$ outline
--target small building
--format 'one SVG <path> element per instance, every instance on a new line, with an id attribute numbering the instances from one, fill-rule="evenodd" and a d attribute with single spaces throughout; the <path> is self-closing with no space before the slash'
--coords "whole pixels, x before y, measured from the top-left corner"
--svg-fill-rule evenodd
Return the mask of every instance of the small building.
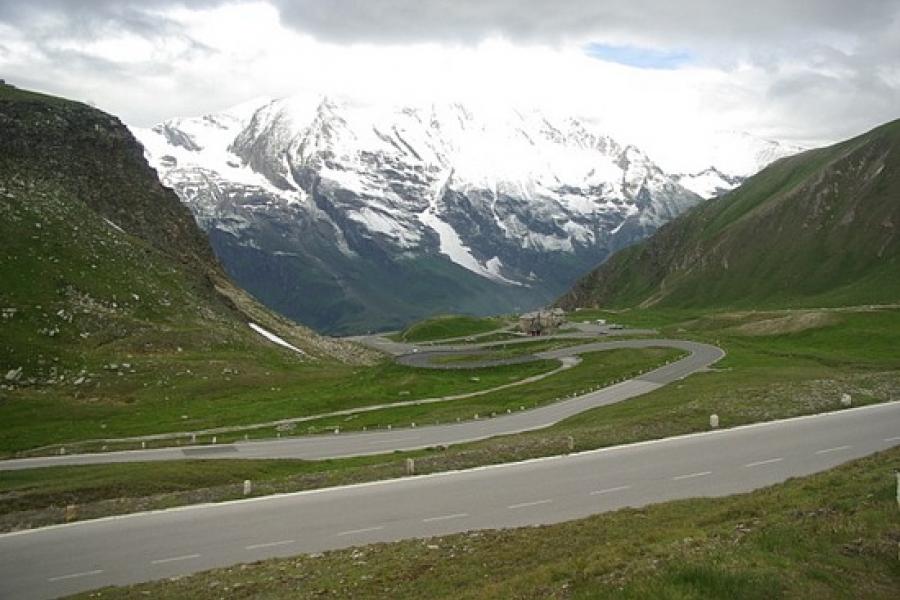
<path id="1" fill-rule="evenodd" d="M 556 333 L 562 324 L 566 322 L 565 312 L 559 308 L 555 308 L 548 310 L 542 310 L 526 313 L 519 316 L 519 327 L 522 332 L 532 336 L 550 335 Z"/>

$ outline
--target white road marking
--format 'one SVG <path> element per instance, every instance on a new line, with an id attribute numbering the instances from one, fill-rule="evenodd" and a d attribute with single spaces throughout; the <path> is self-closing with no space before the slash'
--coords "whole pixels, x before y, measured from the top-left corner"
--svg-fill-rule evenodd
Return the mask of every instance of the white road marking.
<path id="1" fill-rule="evenodd" d="M 780 457 L 778 458 L 774 458 L 766 460 L 758 461 L 749 463 L 743 466 L 749 468 L 771 464 L 779 462 L 784 458 Z"/>
<path id="2" fill-rule="evenodd" d="M 711 471 L 705 471 L 703 472 L 699 472 L 688 474 L 673 477 L 672 480 L 681 480 L 700 477 L 705 476 L 711 474 Z"/>
<path id="3" fill-rule="evenodd" d="M 276 541 L 245 546 L 245 550 L 251 550 L 278 546 L 287 545 L 295 543 L 295 540 L 279 540 L 281 541 Z"/>
<path id="4" fill-rule="evenodd" d="M 838 451 L 847 450 L 853 447 L 849 445 L 845 445 L 843 446 L 836 447 L 820 450 L 815 452 L 816 455 L 819 455 Z"/>
<path id="5" fill-rule="evenodd" d="M 48 578 L 48 582 L 53 582 L 88 576 L 100 574 L 105 571 L 97 569 L 99 570 L 95 570 L 71 574 Z"/>
<path id="6" fill-rule="evenodd" d="M 161 564 L 198 558 L 202 555 L 199 554 L 191 554 L 187 555 L 173 557 L 153 560 L 150 562 L 153 564 Z"/>
<path id="7" fill-rule="evenodd" d="M 435 517 L 425 518 L 422 521 L 426 523 L 431 522 L 441 521 L 459 518 L 469 517 L 468 513 L 458 513 L 454 514 L 439 516 Z"/>
<path id="8" fill-rule="evenodd" d="M 507 506 L 508 509 L 514 509 L 530 507 L 540 505 L 552 503 L 554 501 L 551 499 L 541 500 L 537 501 L 522 503 Z"/>
<path id="9" fill-rule="evenodd" d="M 337 534 L 337 536 L 343 536 L 356 534 L 369 532 L 376 531 L 384 529 L 384 526 L 373 527 L 353 530 L 344 531 Z"/>
<path id="10" fill-rule="evenodd" d="M 369 445 L 373 445 L 390 444 L 397 442 L 401 442 L 418 440 L 422 436 L 411 436 L 413 437 L 395 438 L 383 440 L 378 440 L 369 442 Z"/>
<path id="11" fill-rule="evenodd" d="M 620 486 L 604 489 L 594 491 L 590 492 L 590 495 L 601 495 L 609 493 L 626 490 L 632 487 L 629 485 L 623 485 L 625 486 Z"/>
<path id="12" fill-rule="evenodd" d="M 900 441 L 900 436 L 893 436 L 895 437 L 885 438 L 884 441 L 887 442 Z"/>

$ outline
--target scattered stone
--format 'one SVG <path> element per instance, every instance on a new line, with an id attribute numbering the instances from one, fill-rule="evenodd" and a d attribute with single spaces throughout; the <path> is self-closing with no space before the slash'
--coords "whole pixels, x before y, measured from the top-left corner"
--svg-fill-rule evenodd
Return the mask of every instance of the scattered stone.
<path id="1" fill-rule="evenodd" d="M 16 382 L 21 378 L 23 369 L 22 367 L 17 367 L 19 368 L 9 370 L 5 376 L 5 381 Z"/>

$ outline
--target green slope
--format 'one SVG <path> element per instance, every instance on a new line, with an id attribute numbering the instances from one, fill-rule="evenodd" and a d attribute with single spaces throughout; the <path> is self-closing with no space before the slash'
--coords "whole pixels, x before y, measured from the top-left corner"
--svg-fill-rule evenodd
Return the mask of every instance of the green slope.
<path id="1" fill-rule="evenodd" d="M 620 252 L 577 283 L 558 303 L 565 308 L 588 306 L 731 307 L 824 306 L 900 302 L 900 121 L 894 121 L 846 142 L 782 159 L 753 177 L 733 192 L 699 206 L 665 226 L 647 241 Z"/>
<path id="2" fill-rule="evenodd" d="M 79 379 L 98 381 L 103 377 L 97 372 L 105 363 L 137 362 L 136 355 L 151 356 L 160 361 L 216 350 L 287 354 L 248 328 L 249 320 L 275 331 L 313 356 L 329 359 L 343 348 L 273 315 L 232 284 L 217 264 L 207 240 L 172 190 L 162 187 L 143 157 L 143 149 L 116 118 L 82 104 L 0 85 L 0 318 L 0 382 L 6 392 L 30 386 L 67 386 Z"/>

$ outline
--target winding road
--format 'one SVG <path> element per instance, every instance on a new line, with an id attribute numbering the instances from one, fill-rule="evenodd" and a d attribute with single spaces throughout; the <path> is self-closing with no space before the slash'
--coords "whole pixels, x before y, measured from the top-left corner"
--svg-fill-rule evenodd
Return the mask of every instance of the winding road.
<path id="1" fill-rule="evenodd" d="M 726 495 L 750 490 L 819 471 L 900 444 L 900 401 L 547 458 L 422 476 L 105 518 L 0 535 L 0 598 L 50 598 L 109 585 L 119 585 L 189 574 L 196 571 L 280 556 L 479 529 L 555 523 L 628 506 L 638 506 L 678 498 Z M 720 348 L 690 341 L 641 339 L 590 343 L 538 354 L 545 358 L 567 358 L 586 352 L 616 348 L 673 347 L 690 352 L 685 358 L 606 388 L 539 408 L 493 418 L 443 426 L 331 436 L 314 436 L 241 444 L 21 459 L 0 462 L 0 470 L 54 465 L 201 458 L 319 458 L 368 454 L 449 444 L 546 427 L 580 412 L 635 397 L 709 367 L 724 355 Z M 429 360 L 427 351 L 407 354 L 414 363 Z"/>
<path id="2" fill-rule="evenodd" d="M 724 352 L 715 346 L 691 341 L 656 339 L 641 339 L 589 343 L 535 354 L 528 359 L 564 359 L 588 352 L 626 348 L 670 347 L 688 351 L 688 356 L 629 380 L 586 394 L 537 408 L 494 417 L 451 424 L 349 434 L 300 436 L 262 441 L 250 441 L 233 444 L 208 445 L 14 459 L 0 461 L 0 471 L 55 466 L 182 460 L 207 458 L 226 459 L 274 459 L 278 458 L 319 459 L 377 454 L 398 450 L 410 450 L 479 440 L 499 435 L 518 433 L 544 428 L 584 411 L 623 401 L 659 388 L 666 384 L 707 368 L 724 356 Z M 410 364 L 425 365 L 432 356 L 446 352 L 447 348 L 436 348 L 431 351 L 402 355 L 401 359 L 410 358 Z"/>
<path id="3" fill-rule="evenodd" d="M 0 598 L 44 599 L 114 584 L 120 585 L 187 574 L 201 570 L 274 557 L 316 552 L 358 545 L 480 529 L 522 526 L 561 522 L 627 506 L 638 506 L 679 498 L 725 495 L 747 491 L 818 471 L 900 444 L 900 401 L 829 413 L 640 443 L 569 455 L 460 471 L 116 517 L 0 535 Z"/>

